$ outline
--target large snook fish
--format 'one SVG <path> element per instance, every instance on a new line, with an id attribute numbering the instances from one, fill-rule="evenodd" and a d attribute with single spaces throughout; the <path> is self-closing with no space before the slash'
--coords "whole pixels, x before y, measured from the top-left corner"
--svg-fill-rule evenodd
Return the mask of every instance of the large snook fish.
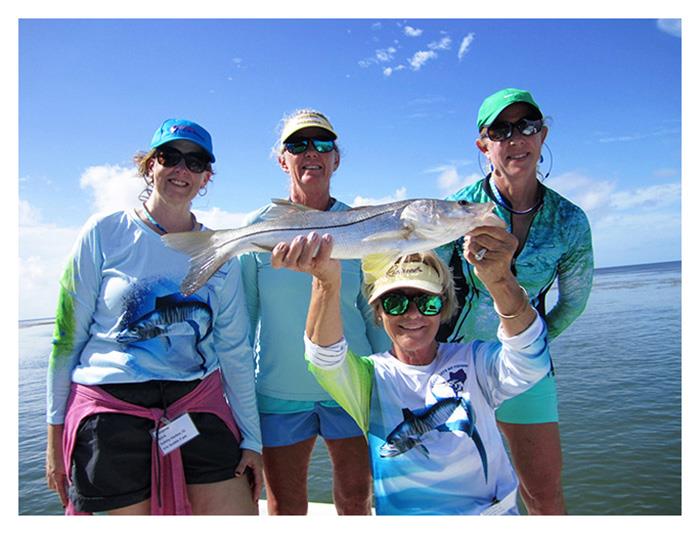
<path id="1" fill-rule="evenodd" d="M 272 200 L 274 205 L 260 222 L 236 229 L 199 232 L 166 233 L 162 238 L 167 245 L 190 256 L 190 268 L 180 288 L 183 295 L 190 295 L 198 289 L 227 261 L 235 255 L 251 251 L 270 252 L 280 241 L 290 243 L 294 237 L 314 231 L 320 234 L 330 233 L 334 241 L 332 257 L 336 259 L 357 259 L 380 254 L 388 261 L 403 255 L 429 250 L 454 240 L 480 225 L 497 225 L 503 227 L 504 223 L 492 211 L 493 203 L 471 203 L 464 201 L 448 201 L 432 199 L 412 199 L 380 205 L 359 207 L 344 211 L 320 211 L 284 200 Z"/>

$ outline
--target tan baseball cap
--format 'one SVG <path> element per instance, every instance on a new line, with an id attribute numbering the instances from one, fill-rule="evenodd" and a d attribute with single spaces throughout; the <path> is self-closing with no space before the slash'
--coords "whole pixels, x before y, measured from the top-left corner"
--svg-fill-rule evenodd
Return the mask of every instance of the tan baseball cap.
<path id="1" fill-rule="evenodd" d="M 306 128 L 318 128 L 326 130 L 331 134 L 333 140 L 337 139 L 337 135 L 328 119 L 322 113 L 311 110 L 303 110 L 290 118 L 285 124 L 280 137 L 281 142 L 285 142 L 295 133 Z"/>
<path id="2" fill-rule="evenodd" d="M 435 294 L 441 294 L 443 291 L 443 281 L 437 271 L 430 266 L 422 262 L 405 262 L 393 264 L 374 284 L 372 292 L 368 300 L 371 303 L 384 294 L 394 289 L 401 288 L 415 288 Z"/>

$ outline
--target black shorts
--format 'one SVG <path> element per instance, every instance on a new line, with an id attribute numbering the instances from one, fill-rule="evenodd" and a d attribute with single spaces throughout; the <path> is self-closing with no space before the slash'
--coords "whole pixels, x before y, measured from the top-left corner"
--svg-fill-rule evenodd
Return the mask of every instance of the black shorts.
<path id="1" fill-rule="evenodd" d="M 78 512 L 101 512 L 135 504 L 148 499 L 151 493 L 151 456 L 153 421 L 139 417 L 115 413 L 103 413 L 86 418 L 79 424 L 71 462 L 72 485 L 69 490 L 70 499 Z M 200 435 L 180 447 L 186 484 L 200 484 L 217 482 L 233 478 L 241 456 L 237 439 L 222 420 L 212 413 L 195 413 L 189 413 Z M 146 407 L 166 407 L 191 391 L 199 384 L 198 380 L 190 382 L 154 381 L 136 384 L 119 384 L 103 386 L 104 390 L 113 396 L 130 403 Z"/>

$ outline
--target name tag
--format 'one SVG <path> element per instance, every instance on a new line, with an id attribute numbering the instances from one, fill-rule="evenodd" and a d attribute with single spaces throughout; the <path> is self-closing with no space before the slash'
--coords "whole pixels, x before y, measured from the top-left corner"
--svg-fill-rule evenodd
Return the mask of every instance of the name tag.
<path id="1" fill-rule="evenodd" d="M 192 439 L 199 435 L 199 433 L 194 424 L 189 414 L 185 413 L 158 429 L 158 444 L 163 455 L 167 455 Z M 155 440 L 156 435 L 156 431 L 150 432 Z"/>

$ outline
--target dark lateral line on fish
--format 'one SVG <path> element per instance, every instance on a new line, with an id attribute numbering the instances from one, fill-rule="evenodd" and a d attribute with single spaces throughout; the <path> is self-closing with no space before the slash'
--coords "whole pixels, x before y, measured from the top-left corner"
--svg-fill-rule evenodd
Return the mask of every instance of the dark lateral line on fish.
<path id="1" fill-rule="evenodd" d="M 308 228 L 300 227 L 274 228 L 270 229 L 259 230 L 243 236 L 241 237 L 248 237 L 260 234 L 266 233 L 288 231 L 297 230 L 301 231 L 308 230 L 308 231 L 325 229 L 336 228 L 340 228 L 349 226 L 370 220 L 395 210 L 387 210 L 368 217 L 351 222 L 340 224 L 324 226 L 306 227 Z"/>

